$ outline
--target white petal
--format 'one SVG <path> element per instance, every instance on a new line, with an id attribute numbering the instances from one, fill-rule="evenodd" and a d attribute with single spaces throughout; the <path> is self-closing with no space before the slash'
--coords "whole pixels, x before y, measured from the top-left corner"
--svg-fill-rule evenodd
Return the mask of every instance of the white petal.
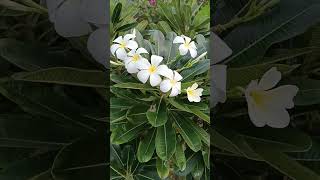
<path id="1" fill-rule="evenodd" d="M 151 74 L 147 71 L 149 70 L 142 70 L 138 72 L 137 76 L 139 80 L 143 83 L 146 83 L 150 75 Z"/>
<path id="2" fill-rule="evenodd" d="M 288 126 L 290 122 L 290 116 L 288 112 L 284 109 L 281 109 L 277 110 L 270 110 L 268 116 L 267 114 L 269 120 L 267 121 L 267 125 L 274 128 L 284 128 Z"/>
<path id="3" fill-rule="evenodd" d="M 136 65 L 138 69 L 145 70 L 147 69 L 151 66 L 150 62 L 146 59 L 145 58 L 141 59 L 140 61 L 138 61 Z"/>
<path id="4" fill-rule="evenodd" d="M 107 24 L 107 20 L 109 19 L 109 14 L 107 10 L 106 12 L 107 2 L 108 1 L 102 0 L 104 1 L 98 0 L 85 0 L 83 1 L 82 2 L 81 11 L 84 19 L 89 22 L 96 24 Z"/>
<path id="5" fill-rule="evenodd" d="M 171 80 L 165 79 L 167 80 L 163 80 L 160 84 L 160 89 L 161 91 L 166 93 L 167 92 L 172 88 L 170 81 Z"/>
<path id="6" fill-rule="evenodd" d="M 193 90 L 197 89 L 198 85 L 199 84 L 195 83 L 189 88 L 192 90 Z"/>
<path id="7" fill-rule="evenodd" d="M 176 95 L 180 94 L 180 92 L 178 88 L 177 87 L 173 87 L 169 96 L 171 97 L 178 96 Z"/>
<path id="8" fill-rule="evenodd" d="M 255 103 L 251 102 L 253 101 L 249 99 L 247 99 L 248 107 L 248 112 L 250 119 L 255 126 L 257 127 L 261 127 L 265 126 L 267 121 L 263 116 L 264 116 L 255 104 Z"/>
<path id="9" fill-rule="evenodd" d="M 173 43 L 179 43 L 184 44 L 185 42 L 184 38 L 180 36 L 179 36 L 175 37 L 175 39 L 173 41 Z"/>
<path id="10" fill-rule="evenodd" d="M 198 96 L 188 96 L 188 100 L 191 102 L 200 102 L 201 100 L 202 99 Z"/>
<path id="11" fill-rule="evenodd" d="M 274 67 L 272 68 L 264 74 L 259 82 L 259 86 L 264 90 L 267 90 L 273 88 L 281 79 L 281 73 L 275 68 L 277 67 Z"/>
<path id="12" fill-rule="evenodd" d="M 121 60 L 125 60 L 127 57 L 127 53 L 125 49 L 123 48 L 118 48 L 116 52 L 117 58 Z"/>
<path id="13" fill-rule="evenodd" d="M 136 50 L 134 49 L 130 51 L 129 51 L 127 55 L 131 57 L 135 55 L 136 54 Z"/>
<path id="14" fill-rule="evenodd" d="M 166 66 L 168 65 L 161 65 L 157 67 L 157 74 L 159 74 L 170 79 L 173 79 L 173 71 Z"/>
<path id="15" fill-rule="evenodd" d="M 276 107 L 280 109 L 281 108 L 285 108 L 289 109 L 294 107 L 294 103 L 293 100 L 299 90 L 297 86 L 291 85 L 284 85 L 277 88 L 267 91 L 268 96 L 270 101 L 269 104 L 272 107 Z"/>
<path id="16" fill-rule="evenodd" d="M 132 49 L 137 49 L 138 47 L 138 45 L 136 41 L 130 40 L 129 42 L 128 40 L 127 47 L 127 48 Z"/>
<path id="17" fill-rule="evenodd" d="M 60 4 L 64 1 L 62 0 L 46 0 L 46 5 L 48 9 L 49 19 L 51 22 L 55 22 L 55 18 L 57 9 L 59 5 Z"/>
<path id="18" fill-rule="evenodd" d="M 190 47 L 196 50 L 197 48 L 194 41 L 193 40 L 190 44 Z"/>
<path id="19" fill-rule="evenodd" d="M 214 42 L 215 43 L 210 43 L 211 55 L 212 63 L 214 64 L 218 63 L 222 61 L 226 58 L 232 54 L 232 50 L 228 47 L 226 43 L 222 40 L 215 34 L 211 32 L 210 35 L 210 42 Z"/>
<path id="20" fill-rule="evenodd" d="M 193 48 L 190 48 L 189 50 L 192 58 L 195 58 L 197 55 L 197 50 Z"/>
<path id="21" fill-rule="evenodd" d="M 227 70 L 227 66 L 225 65 L 213 65 L 215 66 L 211 66 L 211 71 L 210 69 L 211 75 L 211 101 L 213 102 L 213 106 L 214 105 L 219 102 L 224 103 L 226 100 L 226 88 Z"/>
<path id="22" fill-rule="evenodd" d="M 173 79 L 177 81 L 180 81 L 184 78 L 176 71 L 174 71 L 174 78 Z"/>
<path id="23" fill-rule="evenodd" d="M 192 39 L 186 36 L 184 36 L 185 40 L 186 43 L 189 44 L 190 44 L 191 40 Z"/>
<path id="24" fill-rule="evenodd" d="M 127 34 L 124 36 L 124 40 L 127 41 L 128 41 L 135 38 L 136 36 L 133 34 Z"/>
<path id="25" fill-rule="evenodd" d="M 162 61 L 163 59 L 163 57 L 155 55 L 152 55 L 151 58 L 151 64 L 157 67 Z"/>
<path id="26" fill-rule="evenodd" d="M 138 54 L 148 54 L 148 51 L 146 49 L 142 48 L 138 48 L 136 52 Z"/>
<path id="27" fill-rule="evenodd" d="M 67 0 L 69 1 L 64 1 L 63 4 L 58 7 L 55 14 L 55 26 L 56 32 L 60 35 L 64 37 L 77 37 L 89 34 L 92 30 L 90 26 L 87 22 L 83 20 L 80 8 L 81 4 L 81 1 L 77 0 Z"/>
<path id="28" fill-rule="evenodd" d="M 181 44 L 179 47 L 179 48 L 180 55 L 186 55 L 188 52 L 188 48 L 186 48 L 184 44 Z"/>
<path id="29" fill-rule="evenodd" d="M 162 79 L 161 78 L 158 74 L 153 74 L 151 75 L 150 76 L 150 83 L 152 87 L 156 86 L 160 84 Z"/>
<path id="30" fill-rule="evenodd" d="M 136 73 L 140 71 L 138 70 L 135 63 L 131 62 L 127 63 L 126 64 L 126 68 L 129 73 Z"/>
<path id="31" fill-rule="evenodd" d="M 203 89 L 201 88 L 195 90 L 195 94 L 198 96 L 202 96 Z"/>
<path id="32" fill-rule="evenodd" d="M 262 127 L 266 125 L 269 125 L 270 127 L 277 128 L 283 128 L 289 125 L 290 119 L 290 117 L 288 113 L 285 109 L 260 108 L 256 106 L 252 103 L 248 104 L 249 114 L 250 118 L 254 125 L 258 127 Z"/>
<path id="33" fill-rule="evenodd" d="M 95 60 L 106 67 L 108 67 L 107 59 L 108 57 L 108 53 L 106 50 L 108 49 L 109 43 L 106 41 L 104 40 L 108 38 L 108 30 L 105 26 L 105 28 L 100 28 L 95 31 L 89 36 L 87 44 L 88 51 L 89 51 Z M 115 51 L 113 50 L 117 49 L 116 46 L 111 47 L 111 51 L 114 56 Z"/>
<path id="34" fill-rule="evenodd" d="M 119 43 L 122 43 L 124 41 L 122 36 L 120 36 L 116 38 L 113 42 L 121 44 Z"/>
<path id="35" fill-rule="evenodd" d="M 115 55 L 116 50 L 121 46 L 118 44 L 113 44 L 110 48 L 112 55 Z"/>

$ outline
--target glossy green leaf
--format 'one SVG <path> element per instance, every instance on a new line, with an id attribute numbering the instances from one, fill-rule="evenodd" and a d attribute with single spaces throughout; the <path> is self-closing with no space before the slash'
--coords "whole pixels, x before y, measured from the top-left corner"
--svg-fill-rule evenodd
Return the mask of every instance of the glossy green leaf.
<path id="1" fill-rule="evenodd" d="M 164 161 L 159 158 L 157 158 L 156 165 L 158 174 L 161 179 L 164 179 L 168 177 L 169 175 L 169 168 L 167 166 L 169 165 L 166 165 L 165 161 Z"/>
<path id="2" fill-rule="evenodd" d="M 163 125 L 167 122 L 168 118 L 167 110 L 167 106 L 164 100 L 161 98 L 157 104 L 151 106 L 149 109 L 146 113 L 146 115 L 150 124 L 154 127 L 158 127 Z"/>
<path id="3" fill-rule="evenodd" d="M 182 136 L 184 140 L 190 148 L 191 149 L 195 152 L 196 152 L 200 150 L 202 145 L 200 137 L 198 135 L 195 131 L 191 122 L 193 120 L 185 118 L 181 115 L 173 115 L 171 116 L 175 123 L 178 129 L 178 131 Z"/>
<path id="4" fill-rule="evenodd" d="M 81 86 L 87 87 L 91 87 L 106 88 L 108 80 L 107 73 L 101 71 L 80 69 L 65 67 L 58 67 L 56 68 L 42 69 L 38 71 L 17 73 L 12 76 L 13 79 L 21 81 L 37 82 L 46 83 L 50 83 L 66 85 Z"/>
<path id="5" fill-rule="evenodd" d="M 176 166 L 177 165 L 180 171 L 184 171 L 186 167 L 186 159 L 184 150 L 184 146 L 183 142 L 178 142 L 180 143 L 177 143 L 175 155 Z"/>
<path id="6" fill-rule="evenodd" d="M 176 149 L 176 134 L 174 128 L 173 128 L 171 123 L 167 122 L 169 123 L 164 124 L 163 126 L 157 127 L 157 132 L 155 142 L 156 148 L 156 152 L 159 158 L 163 160 L 167 160 L 171 158 L 174 153 Z"/>
<path id="7" fill-rule="evenodd" d="M 149 130 L 147 134 L 145 136 L 144 135 L 142 140 L 140 140 L 137 152 L 137 157 L 139 161 L 139 162 L 144 163 L 149 161 L 152 157 L 155 150 L 155 144 L 156 128 Z"/>

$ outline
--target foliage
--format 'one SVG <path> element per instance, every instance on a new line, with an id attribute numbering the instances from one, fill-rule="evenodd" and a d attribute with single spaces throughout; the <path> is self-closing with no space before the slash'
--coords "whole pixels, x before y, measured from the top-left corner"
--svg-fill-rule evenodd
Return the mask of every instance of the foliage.
<path id="1" fill-rule="evenodd" d="M 107 91 L 106 84 L 108 77 L 106 70 L 92 59 L 88 52 L 82 37 L 65 39 L 56 34 L 52 24 L 48 22 L 47 9 L 35 1 L 28 0 L 18 1 L 6 0 L 0 2 L 1 13 L 0 18 L 0 72 L 0 121 L 1 125 L 0 136 L 0 162 L 1 166 L 0 179 L 16 179 L 48 180 L 59 179 L 89 179 L 94 176 L 100 179 L 105 178 L 107 165 L 107 148 L 106 127 L 108 123 L 107 108 Z"/>
<path id="2" fill-rule="evenodd" d="M 213 165 L 216 178 L 229 179 L 281 179 L 285 178 L 292 179 L 320 179 L 319 171 L 317 154 L 319 154 L 317 133 L 319 117 L 319 95 L 316 90 L 319 84 L 318 64 L 319 54 L 319 40 L 318 36 L 320 16 L 319 9 L 320 5 L 318 1 L 306 0 L 289 1 L 291 0 L 270 1 L 266 4 L 262 4 L 268 1 L 230 1 L 226 0 L 216 2 L 213 14 L 214 22 L 213 30 L 223 38 L 233 51 L 232 55 L 223 62 L 228 65 L 227 88 L 228 101 L 211 110 L 215 119 L 211 134 L 211 142 L 214 147 L 211 152 L 214 157 Z M 284 129 L 273 129 L 268 127 L 260 128 L 254 127 L 250 121 L 244 99 L 238 89 L 239 86 L 246 87 L 251 80 L 258 79 L 271 67 L 277 67 L 283 74 L 282 84 L 293 84 L 299 86 L 299 91 L 294 100 L 296 107 L 290 112 L 291 116 L 290 126 Z"/>

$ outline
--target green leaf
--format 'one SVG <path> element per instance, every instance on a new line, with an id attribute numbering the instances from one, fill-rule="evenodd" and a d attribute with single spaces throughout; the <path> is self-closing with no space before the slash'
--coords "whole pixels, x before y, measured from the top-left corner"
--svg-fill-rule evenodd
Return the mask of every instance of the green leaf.
<path id="1" fill-rule="evenodd" d="M 203 149 L 202 154 L 203 160 L 207 169 L 210 169 L 210 147 L 208 146 L 209 147 L 204 147 L 204 151 Z"/>
<path id="2" fill-rule="evenodd" d="M 187 108 L 189 108 L 191 112 L 200 118 L 208 123 L 210 123 L 210 116 L 201 111 L 200 109 L 194 106 L 190 106 Z"/>
<path id="3" fill-rule="evenodd" d="M 312 79 L 296 78 L 295 78 L 287 82 L 290 84 L 296 85 L 299 89 L 299 90 L 294 100 L 295 105 L 302 106 L 314 105 L 315 104 L 320 104 L 320 81 L 318 80 Z"/>
<path id="4" fill-rule="evenodd" d="M 167 98 L 166 100 L 172 105 L 176 108 L 183 111 L 191 113 L 197 116 L 201 119 L 202 119 L 207 122 L 210 123 L 210 117 L 200 110 L 204 108 L 200 106 L 196 106 L 184 103 L 177 100 L 175 100 L 172 98 Z"/>
<path id="5" fill-rule="evenodd" d="M 174 128 L 173 128 L 171 123 L 167 123 L 162 126 L 158 127 L 157 128 L 157 132 L 155 142 L 157 155 L 158 155 L 160 159 L 165 160 L 167 160 L 171 158 L 171 157 L 174 153 L 176 149 L 176 134 Z"/>
<path id="6" fill-rule="evenodd" d="M 105 171 L 108 167 L 107 160 L 108 152 L 107 154 L 106 148 L 108 147 L 107 142 L 107 136 L 101 135 L 95 135 L 82 138 L 66 146 L 60 150 L 55 159 L 52 168 L 52 174 L 54 179 L 65 180 L 72 179 L 76 179 L 81 180 L 90 179 L 93 175 L 99 179 L 103 179 L 105 176 Z M 81 151 L 78 150 L 81 149 Z"/>
<path id="7" fill-rule="evenodd" d="M 57 52 L 51 51 L 49 47 L 40 44 L 23 42 L 12 39 L 0 39 L 0 56 L 7 61 L 20 68 L 27 71 L 35 71 L 40 70 L 45 68 L 62 67 L 72 67 L 84 69 L 91 67 L 83 57 L 78 54 L 73 53 L 68 51 L 66 52 Z"/>
<path id="8" fill-rule="evenodd" d="M 146 113 L 146 115 L 150 124 L 154 127 L 158 127 L 164 125 L 167 121 L 168 117 L 167 112 L 167 107 L 165 102 L 161 97 L 158 104 L 152 105 Z"/>
<path id="9" fill-rule="evenodd" d="M 38 71 L 17 73 L 12 76 L 12 78 L 16 80 L 33 82 L 52 83 L 57 84 L 68 85 L 88 87 L 97 87 L 106 88 L 108 80 L 107 73 L 101 71 L 93 70 L 88 70 L 80 69 L 65 67 L 55 67 L 57 68 L 42 69 Z"/>
<path id="10" fill-rule="evenodd" d="M 274 149 L 270 147 L 264 146 L 255 146 L 253 143 L 252 146 L 259 155 L 270 165 L 284 174 L 293 179 L 305 179 L 320 180 L 320 176 L 311 170 L 297 162 L 293 160 L 285 154 Z"/>
<path id="11" fill-rule="evenodd" d="M 111 137 L 111 139 L 112 143 L 117 144 L 123 144 L 128 142 L 136 138 L 146 127 L 146 123 L 144 122 L 139 124 L 135 124 L 127 123 L 124 127 L 120 127 L 112 132 Z"/>
<path id="12" fill-rule="evenodd" d="M 182 75 L 183 79 L 182 81 L 185 82 L 191 80 L 196 76 L 201 74 L 204 73 L 208 72 L 210 67 L 210 59 L 203 59 L 205 60 L 201 60 L 190 68 L 186 69 L 181 72 L 181 77 Z"/>
<path id="13" fill-rule="evenodd" d="M 175 155 L 176 166 L 177 165 L 180 171 L 184 171 L 186 167 L 186 159 L 184 150 L 184 146 L 183 142 L 179 142 L 181 143 L 177 143 Z"/>
<path id="14" fill-rule="evenodd" d="M 152 87 L 145 84 L 139 83 L 118 83 L 120 84 L 116 84 L 112 86 L 119 88 L 132 89 L 147 90 L 155 90 L 157 89 L 153 88 Z"/>
<path id="15" fill-rule="evenodd" d="M 177 127 L 179 132 L 182 136 L 183 138 L 190 148 L 191 149 L 195 152 L 199 151 L 200 150 L 202 145 L 201 140 L 197 133 L 195 131 L 193 126 L 195 125 L 190 122 L 193 120 L 185 118 L 184 116 L 180 114 L 181 115 L 173 115 L 171 116 L 173 119 Z"/>
<path id="16" fill-rule="evenodd" d="M 27 12 L 34 13 L 46 13 L 48 12 L 44 11 L 44 7 L 43 9 L 34 8 L 26 6 L 10 0 L 1 0 L 0 5 L 1 6 L 2 6 L 9 9 L 17 11 Z"/>
<path id="17" fill-rule="evenodd" d="M 291 65 L 275 64 L 259 64 L 261 65 L 256 65 L 243 67 L 239 68 L 228 68 L 227 71 L 227 75 L 228 79 L 227 84 L 227 88 L 233 88 L 239 86 L 245 87 L 253 80 L 260 79 L 267 71 L 273 67 L 276 67 L 278 71 L 285 75 L 289 73 L 298 67 L 298 65 L 294 65 L 290 66 Z"/>
<path id="18" fill-rule="evenodd" d="M 313 0 L 298 0 L 294 1 L 288 0 L 282 0 L 276 5 L 277 10 L 273 11 L 265 16 L 259 17 L 259 19 L 241 25 L 232 30 L 224 39 L 233 51 L 233 56 L 226 60 L 235 66 L 241 66 L 251 64 L 253 60 L 262 57 L 271 45 L 291 38 L 305 32 L 308 28 L 320 21 L 320 15 L 318 11 L 320 7 L 319 1 Z M 227 3 L 225 7 L 231 7 L 233 6 Z M 243 34 L 250 34 L 250 36 L 243 36 Z M 216 14 L 215 17 L 221 17 Z M 216 13 L 221 11 L 220 8 Z M 218 18 L 215 22 L 219 22 Z M 226 8 L 224 11 L 228 11 Z"/>
<path id="19" fill-rule="evenodd" d="M 111 19 L 113 24 L 115 24 L 119 22 L 121 15 L 122 8 L 122 4 L 120 3 L 118 3 L 114 9 L 113 12 L 112 17 Z"/>
<path id="20" fill-rule="evenodd" d="M 166 164 L 164 160 L 163 162 L 160 158 L 157 158 L 156 165 L 158 174 L 161 179 L 166 179 L 169 175 L 169 169 Z"/>
<path id="21" fill-rule="evenodd" d="M 131 107 L 127 112 L 126 116 L 128 121 L 132 123 L 133 124 L 138 124 L 144 122 L 144 123 L 147 122 L 147 118 L 146 113 L 148 109 L 148 106 L 142 105 L 138 105 Z"/>
<path id="22" fill-rule="evenodd" d="M 204 166 L 202 161 L 198 161 L 196 165 L 192 171 L 192 175 L 194 179 L 199 180 L 200 180 L 200 179 L 202 176 L 204 172 Z"/>
<path id="23" fill-rule="evenodd" d="M 153 129 L 148 131 L 148 132 L 139 143 L 139 144 L 137 152 L 137 157 L 139 161 L 139 162 L 143 163 L 147 162 L 152 158 L 155 148 L 155 144 L 156 128 Z"/>

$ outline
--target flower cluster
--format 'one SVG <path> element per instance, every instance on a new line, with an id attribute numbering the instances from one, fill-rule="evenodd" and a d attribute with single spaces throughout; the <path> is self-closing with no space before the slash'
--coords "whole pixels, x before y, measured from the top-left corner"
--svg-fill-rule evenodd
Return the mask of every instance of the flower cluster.
<path id="1" fill-rule="evenodd" d="M 138 46 L 138 43 L 134 40 L 136 37 L 134 29 L 132 34 L 127 34 L 123 36 L 118 37 L 113 41 L 114 43 L 110 48 L 112 55 L 123 61 L 125 67 L 130 74 L 136 74 L 138 79 L 144 84 L 149 81 L 151 86 L 154 87 L 159 86 L 161 91 L 164 93 L 168 93 L 170 92 L 169 97 L 173 97 L 181 94 L 181 82 L 183 78 L 179 73 L 175 70 L 170 69 L 167 65 L 161 64 L 164 58 L 160 56 L 156 55 L 151 55 L 150 61 L 143 56 L 143 54 L 149 54 L 147 50 L 143 48 Z M 187 55 L 188 51 L 193 59 L 197 56 L 197 48 L 195 42 L 190 40 L 192 39 L 181 34 L 181 36 L 174 37 L 173 44 L 180 44 L 179 49 L 180 55 Z M 189 87 L 185 90 L 187 94 L 188 100 L 191 102 L 200 102 L 203 90 L 202 88 L 198 88 L 198 84 L 194 83 L 191 87 Z"/>

